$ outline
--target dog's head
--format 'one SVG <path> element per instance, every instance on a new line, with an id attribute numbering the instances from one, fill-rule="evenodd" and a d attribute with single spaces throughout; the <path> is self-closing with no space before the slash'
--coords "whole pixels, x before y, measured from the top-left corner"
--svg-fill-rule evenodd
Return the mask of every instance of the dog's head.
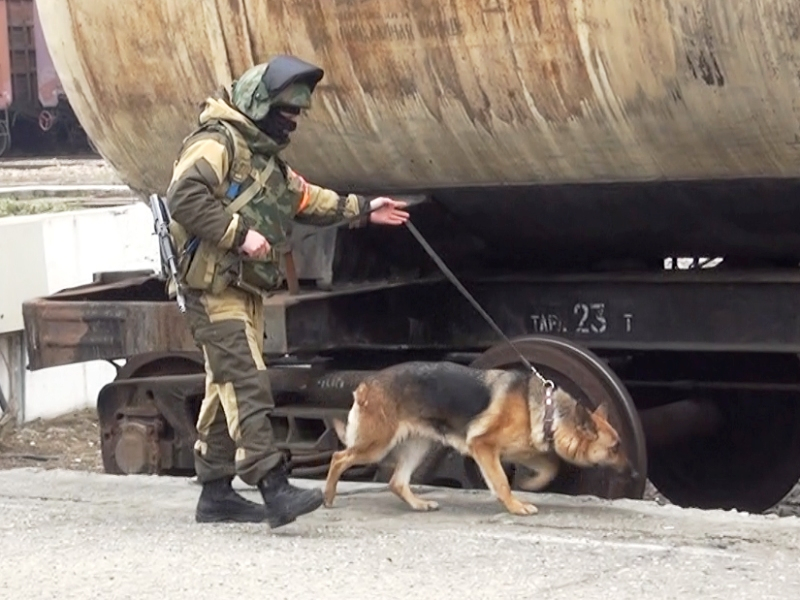
<path id="1" fill-rule="evenodd" d="M 603 404 L 593 411 L 588 410 L 563 390 L 555 390 L 554 395 L 557 414 L 554 425 L 554 439 L 556 452 L 565 460 L 578 466 L 585 467 L 601 466 L 610 467 L 622 474 L 637 477 L 636 472 L 621 444 L 620 436 L 608 420 L 607 407 Z"/>

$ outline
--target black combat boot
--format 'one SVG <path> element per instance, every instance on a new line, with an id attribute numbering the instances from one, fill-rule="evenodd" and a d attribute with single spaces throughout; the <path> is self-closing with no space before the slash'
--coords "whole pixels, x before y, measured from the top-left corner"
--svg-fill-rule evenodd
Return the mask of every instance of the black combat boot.
<path id="1" fill-rule="evenodd" d="M 257 484 L 266 505 L 267 519 L 271 528 L 276 528 L 293 522 L 300 516 L 314 511 L 323 504 L 324 497 L 322 491 L 318 489 L 301 489 L 290 484 L 286 472 L 286 465 L 281 465 L 267 474 L 268 475 Z"/>
<path id="2" fill-rule="evenodd" d="M 232 477 L 227 477 L 210 481 L 204 483 L 196 509 L 196 521 L 200 523 L 223 522 L 245 522 L 260 523 L 267 519 L 268 515 L 263 505 L 249 501 L 237 493 L 232 487 Z"/>

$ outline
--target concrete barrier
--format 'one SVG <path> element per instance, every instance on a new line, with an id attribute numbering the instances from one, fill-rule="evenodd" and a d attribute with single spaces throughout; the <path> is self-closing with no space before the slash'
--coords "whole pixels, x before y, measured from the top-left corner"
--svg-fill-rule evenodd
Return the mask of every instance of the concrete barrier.
<path id="1" fill-rule="evenodd" d="M 158 243 L 153 231 L 149 208 L 143 202 L 126 206 L 0 218 L 0 387 L 17 411 L 19 420 L 23 422 L 39 418 L 49 418 L 79 409 L 94 406 L 99 389 L 114 378 L 114 367 L 102 361 L 98 361 L 27 372 L 27 356 L 23 342 L 21 304 L 24 300 L 53 293 L 62 289 L 91 282 L 94 272 L 145 269 L 158 269 Z"/>

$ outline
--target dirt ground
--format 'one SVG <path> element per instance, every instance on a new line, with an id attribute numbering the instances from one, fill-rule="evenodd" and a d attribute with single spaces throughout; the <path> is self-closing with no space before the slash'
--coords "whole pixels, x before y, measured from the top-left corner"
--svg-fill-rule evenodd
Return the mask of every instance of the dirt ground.
<path id="1" fill-rule="evenodd" d="M 18 428 L 12 421 L 0 425 L 0 470 L 4 470 L 23 467 L 35 467 L 47 469 L 55 468 L 99 472 L 103 471 L 100 450 L 100 439 L 96 410 L 86 409 L 53 419 L 45 420 L 37 419 Z"/>

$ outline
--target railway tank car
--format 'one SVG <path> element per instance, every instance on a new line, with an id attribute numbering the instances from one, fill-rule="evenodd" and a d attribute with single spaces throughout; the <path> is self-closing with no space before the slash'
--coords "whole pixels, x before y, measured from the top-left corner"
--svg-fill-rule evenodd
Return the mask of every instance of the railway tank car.
<path id="1" fill-rule="evenodd" d="M 196 105 L 215 85 L 227 83 L 250 64 L 280 52 L 293 52 L 327 69 L 315 103 L 287 154 L 310 179 L 336 188 L 382 191 L 433 190 L 463 218 L 471 219 L 473 204 L 486 204 L 478 212 L 500 213 L 496 227 L 523 225 L 513 238 L 547 238 L 557 223 L 553 237 L 568 240 L 576 253 L 617 245 L 638 256 L 670 253 L 798 254 L 800 243 L 785 213 L 796 188 L 773 190 L 774 180 L 795 180 L 800 149 L 800 95 L 797 5 L 789 0 L 754 3 L 737 0 L 607 2 L 464 0 L 453 2 L 203 2 L 122 3 L 43 0 L 43 25 L 72 104 L 96 146 L 134 189 L 163 189 L 178 145 L 194 119 Z M 624 186 L 596 202 L 582 199 L 587 183 L 655 182 L 646 188 Z M 698 180 L 715 183 L 702 200 L 657 184 Z M 529 222 L 540 223 L 540 236 L 524 235 L 528 222 L 508 216 L 534 210 Z M 566 184 L 571 187 L 548 187 L 533 195 L 530 185 Z M 733 179 L 744 180 L 733 189 L 718 183 Z M 755 220 L 771 233 L 758 237 Z"/>
<path id="2" fill-rule="evenodd" d="M 156 3 L 85 0 L 37 0 L 45 37 L 70 103 L 97 149 L 141 195 L 164 192 L 173 159 L 205 96 L 253 64 L 286 52 L 322 66 L 327 71 L 285 157 L 309 180 L 346 192 L 405 195 L 424 200 L 411 212 L 414 223 L 527 357 L 558 382 L 593 404 L 606 399 L 637 463 L 667 498 L 684 505 L 764 510 L 780 500 L 800 476 L 800 320 L 795 313 L 800 255 L 800 7 L 791 0 L 520 1 L 296 0 L 166 0 Z M 344 410 L 362 372 L 412 356 L 457 360 L 481 366 L 517 365 L 517 358 L 433 264 L 408 231 L 334 230 L 297 245 L 302 291 L 281 293 L 264 301 L 270 317 L 265 345 L 280 406 L 273 417 L 299 474 L 323 474 L 336 443 L 329 417 Z M 192 421 L 202 389 L 201 362 L 157 275 L 101 275 L 93 284 L 25 303 L 31 369 L 97 358 L 128 360 L 98 398 L 106 469 L 112 472 L 191 472 Z M 645 481 L 619 481 L 607 473 L 577 473 L 566 468 L 551 489 L 609 497 L 642 495 Z M 474 464 L 442 451 L 419 470 L 418 480 L 466 486 L 480 485 Z M 670 257 L 693 257 L 689 270 L 663 267 Z M 350 474 L 380 479 L 381 469 Z"/>
<path id="3" fill-rule="evenodd" d="M 49 145 L 62 140 L 73 150 L 82 148 L 87 140 L 85 135 L 67 102 L 51 60 L 42 32 L 34 0 L 0 0 L 0 156 L 5 155 L 19 140 L 30 152 L 31 146 L 45 143 Z M 16 127 L 18 120 L 21 127 Z"/>

